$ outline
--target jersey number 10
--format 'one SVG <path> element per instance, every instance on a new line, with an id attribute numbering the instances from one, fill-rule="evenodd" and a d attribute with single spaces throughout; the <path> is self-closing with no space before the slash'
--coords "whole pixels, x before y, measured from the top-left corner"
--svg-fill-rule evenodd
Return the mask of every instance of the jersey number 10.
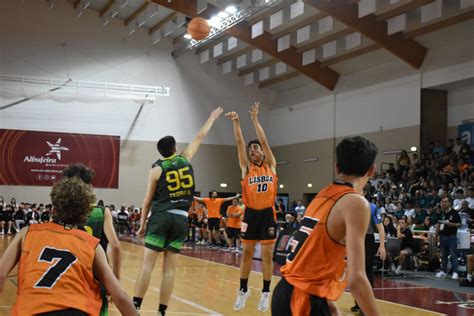
<path id="1" fill-rule="evenodd" d="M 264 184 L 257 184 L 257 191 L 258 193 L 262 192 L 266 192 L 268 188 L 268 187 L 267 183 L 262 183 Z"/>

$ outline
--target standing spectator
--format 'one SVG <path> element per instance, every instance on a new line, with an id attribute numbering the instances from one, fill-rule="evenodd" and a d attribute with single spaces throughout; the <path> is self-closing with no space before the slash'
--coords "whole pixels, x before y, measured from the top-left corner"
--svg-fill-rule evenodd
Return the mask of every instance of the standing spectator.
<path id="1" fill-rule="evenodd" d="M 441 217 L 437 226 L 437 232 L 439 236 L 439 239 L 442 256 L 442 270 L 436 274 L 436 277 L 447 277 L 447 264 L 448 256 L 450 256 L 452 265 L 452 279 L 458 279 L 458 262 L 456 249 L 457 247 L 457 230 L 461 225 L 461 220 L 459 215 L 451 206 L 449 198 L 446 197 L 441 200 L 441 211 L 442 209 Z"/>
<path id="2" fill-rule="evenodd" d="M 282 213 L 286 213 L 286 205 L 285 207 L 283 199 L 279 198 L 277 202 L 278 210 L 279 211 Z"/>
<path id="3" fill-rule="evenodd" d="M 408 155 L 407 151 L 403 150 L 402 150 L 400 155 L 397 160 L 397 164 L 399 172 L 400 173 L 401 173 L 408 170 L 409 169 L 411 165 L 411 161 L 409 156 Z"/>
<path id="4" fill-rule="evenodd" d="M 240 239 L 241 217 L 243 212 L 239 205 L 239 201 L 237 197 L 232 200 L 232 205 L 228 206 L 226 213 L 227 217 L 227 226 L 226 230 L 228 247 L 229 251 L 239 252 L 240 246 Z M 233 247 L 235 243 L 235 249 Z"/>
<path id="5" fill-rule="evenodd" d="M 297 205 L 295 208 L 295 211 L 297 215 L 299 214 L 304 215 L 304 214 L 306 210 L 305 206 L 303 205 L 301 200 L 298 200 Z"/>
<path id="6" fill-rule="evenodd" d="M 133 235 L 133 233 L 130 226 L 129 221 L 128 222 L 129 217 L 126 211 L 125 206 L 122 206 L 120 210 L 117 215 L 118 227 L 119 234 L 123 234 L 123 230 L 124 226 L 129 232 L 129 233 Z"/>

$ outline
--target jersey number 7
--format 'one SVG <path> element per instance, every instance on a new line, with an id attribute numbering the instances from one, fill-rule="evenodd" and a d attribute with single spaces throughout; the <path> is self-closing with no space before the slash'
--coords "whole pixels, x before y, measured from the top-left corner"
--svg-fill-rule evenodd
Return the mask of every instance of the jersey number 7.
<path id="1" fill-rule="evenodd" d="M 57 282 L 68 269 L 77 261 L 77 257 L 76 257 L 68 250 L 60 250 L 55 248 L 49 247 L 44 247 L 38 259 L 39 262 L 45 262 L 52 263 L 54 259 L 58 259 L 42 276 L 34 286 L 34 288 L 45 288 L 50 289 L 54 287 Z"/>

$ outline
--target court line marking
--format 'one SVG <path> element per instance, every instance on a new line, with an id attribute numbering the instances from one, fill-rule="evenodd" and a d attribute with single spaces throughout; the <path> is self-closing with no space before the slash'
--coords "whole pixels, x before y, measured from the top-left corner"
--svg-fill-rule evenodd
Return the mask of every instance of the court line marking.
<path id="1" fill-rule="evenodd" d="M 436 315 L 442 315 L 444 316 L 448 314 L 444 314 L 434 311 L 425 309 L 407 305 L 402 304 L 390 301 L 379 299 L 376 298 L 377 301 L 381 302 L 395 305 L 402 306 L 406 308 L 411 308 L 425 312 L 430 312 Z M 206 261 L 204 262 L 209 263 L 212 265 L 220 265 L 240 270 L 240 268 L 233 266 L 217 262 L 215 262 L 204 259 L 194 257 L 185 255 L 183 254 L 179 254 L 180 256 L 184 256 L 201 261 Z M 124 252 L 126 252 L 139 257 L 143 257 L 130 252 L 122 250 Z M 262 272 L 251 270 L 251 272 L 262 274 Z M 134 244 L 124 241 L 128 244 L 132 245 L 139 246 L 139 245 Z M 281 279 L 281 277 L 273 275 L 271 276 L 276 278 Z M 351 293 L 346 290 L 344 292 L 349 294 Z"/>
<path id="2" fill-rule="evenodd" d="M 173 294 L 170 297 L 182 303 L 184 303 L 191 306 L 201 310 L 213 316 L 224 316 L 224 315 L 218 312 L 208 308 L 204 306 L 189 300 L 180 297 Z M 157 292 L 160 292 L 160 289 L 154 286 L 149 286 L 149 288 Z M 133 283 L 136 283 L 136 280 L 129 278 L 120 278 L 126 280 Z"/>
<path id="3" fill-rule="evenodd" d="M 189 312 L 168 311 L 167 309 L 166 314 L 172 314 L 189 315 L 209 315 L 209 314 L 190 312 Z M 140 309 L 140 314 L 145 313 L 152 313 L 156 314 L 158 312 L 155 310 L 148 310 Z M 116 308 L 108 308 L 109 311 L 120 311 Z"/>
<path id="4" fill-rule="evenodd" d="M 373 288 L 373 290 L 397 290 L 414 289 L 432 289 L 429 287 L 419 287 L 413 286 L 415 287 L 395 287 L 379 288 Z"/>

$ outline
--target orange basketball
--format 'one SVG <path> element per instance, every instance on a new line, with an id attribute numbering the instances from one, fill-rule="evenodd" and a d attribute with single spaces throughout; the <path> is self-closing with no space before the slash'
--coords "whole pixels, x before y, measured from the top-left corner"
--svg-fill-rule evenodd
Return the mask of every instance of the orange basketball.
<path id="1" fill-rule="evenodd" d="M 204 19 L 200 17 L 195 17 L 189 22 L 188 27 L 188 32 L 194 40 L 201 40 L 205 38 L 209 35 L 210 31 L 210 27 L 207 21 L 207 20 Z"/>

